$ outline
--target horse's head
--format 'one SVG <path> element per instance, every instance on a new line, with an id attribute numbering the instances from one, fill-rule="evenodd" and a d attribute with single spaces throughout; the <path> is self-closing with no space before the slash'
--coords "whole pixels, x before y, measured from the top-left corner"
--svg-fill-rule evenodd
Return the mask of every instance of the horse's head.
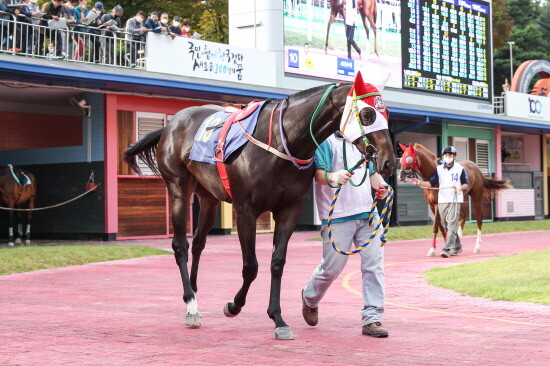
<path id="1" fill-rule="evenodd" d="M 353 142 L 363 154 L 375 162 L 376 171 L 388 176 L 393 175 L 393 170 L 396 164 L 396 159 L 388 129 L 388 113 L 378 88 L 371 84 L 364 83 L 360 73 L 358 73 L 354 83 L 347 97 L 340 125 L 340 132 L 347 140 Z"/>
<path id="2" fill-rule="evenodd" d="M 399 174 L 399 178 L 401 181 L 405 181 L 408 179 L 417 178 L 417 173 L 421 166 L 421 161 L 417 155 L 417 152 L 412 142 L 408 147 L 402 144 L 399 145 L 403 151 L 403 154 L 400 160 L 401 168 Z"/>

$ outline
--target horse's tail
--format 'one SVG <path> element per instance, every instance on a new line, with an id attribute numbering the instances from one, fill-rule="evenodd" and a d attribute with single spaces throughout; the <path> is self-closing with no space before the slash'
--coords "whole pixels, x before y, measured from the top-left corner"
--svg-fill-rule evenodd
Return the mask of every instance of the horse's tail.
<path id="1" fill-rule="evenodd" d="M 124 153 L 124 159 L 136 173 L 141 174 L 141 170 L 138 164 L 138 158 L 144 162 L 151 170 L 156 175 L 160 175 L 156 161 L 156 153 L 157 147 L 164 129 L 164 127 L 148 134 L 128 147 Z"/>
<path id="2" fill-rule="evenodd" d="M 486 194 L 492 194 L 500 190 L 508 189 L 512 189 L 514 187 L 513 186 L 509 184 L 510 180 L 499 180 L 494 178 L 490 178 L 484 177 L 483 182 Z"/>

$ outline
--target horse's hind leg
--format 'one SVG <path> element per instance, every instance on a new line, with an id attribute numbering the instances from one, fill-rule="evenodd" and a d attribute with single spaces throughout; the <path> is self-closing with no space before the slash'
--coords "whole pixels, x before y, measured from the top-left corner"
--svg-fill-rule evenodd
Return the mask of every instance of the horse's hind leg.
<path id="1" fill-rule="evenodd" d="M 34 209 L 35 205 L 35 196 L 31 197 L 29 201 L 28 208 L 29 210 L 27 214 L 27 218 L 25 234 L 25 244 L 30 244 L 31 242 L 30 238 L 31 232 L 31 227 L 32 209 Z"/>
<path id="2" fill-rule="evenodd" d="M 472 201 L 473 201 L 476 213 L 477 229 L 478 227 L 477 234 L 476 243 L 473 252 L 476 253 L 480 253 L 481 249 L 480 248 L 482 240 L 481 238 L 483 221 L 482 208 L 482 196 L 480 197 L 476 197 L 472 196 Z"/>
<path id="3" fill-rule="evenodd" d="M 330 17 L 328 24 L 327 25 L 326 41 L 325 46 L 325 50 L 324 48 L 325 53 L 327 53 L 330 28 L 335 19 L 336 15 L 332 11 Z"/>
<path id="4" fill-rule="evenodd" d="M 9 211 L 9 217 L 8 236 L 8 246 L 14 246 L 14 213 L 13 208 L 15 207 L 13 203 L 12 201 L 8 202 L 7 203 L 8 208 L 13 209 Z"/>
<path id="5" fill-rule="evenodd" d="M 242 286 L 235 296 L 233 301 L 226 304 L 224 308 L 224 314 L 228 317 L 233 317 L 239 314 L 246 301 L 246 297 L 251 284 L 257 276 L 258 268 L 257 256 L 255 251 L 256 229 L 256 222 L 257 218 L 249 207 L 240 207 L 237 211 L 237 222 L 238 234 L 241 247 L 243 262 L 243 267 L 242 272 L 243 282 Z"/>
<path id="6" fill-rule="evenodd" d="M 174 237 L 172 241 L 172 246 L 177 264 L 179 268 L 184 292 L 183 299 L 187 306 L 186 319 L 186 325 L 193 328 L 200 328 L 200 315 L 198 310 L 198 306 L 193 289 L 192 289 L 187 266 L 189 245 L 186 235 L 190 196 L 197 181 L 186 171 L 180 178 L 166 179 L 171 201 L 172 221 L 174 232 Z"/>
<path id="7" fill-rule="evenodd" d="M 207 191 L 200 187 L 197 192 L 199 197 L 200 207 L 199 216 L 196 231 L 195 231 L 192 243 L 192 262 L 190 279 L 192 288 L 195 293 L 197 292 L 197 278 L 200 259 L 201 254 L 205 247 L 207 234 L 212 227 L 214 223 L 216 215 L 216 209 L 219 201 Z"/>

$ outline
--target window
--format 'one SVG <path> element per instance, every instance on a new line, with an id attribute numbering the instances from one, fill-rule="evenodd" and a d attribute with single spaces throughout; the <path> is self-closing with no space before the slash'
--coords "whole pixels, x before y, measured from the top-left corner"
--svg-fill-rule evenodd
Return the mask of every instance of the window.
<path id="1" fill-rule="evenodd" d="M 136 115 L 136 141 L 140 139 L 149 133 L 157 130 L 164 127 L 166 118 L 164 114 L 153 113 L 137 112 Z M 151 170 L 145 163 L 138 159 L 138 165 L 143 175 L 153 175 Z"/>
<path id="2" fill-rule="evenodd" d="M 485 176 L 490 176 L 490 172 L 489 145 L 489 140 L 476 140 L 476 163 L 477 165 Z"/>
<path id="3" fill-rule="evenodd" d="M 457 154 L 456 161 L 461 162 L 459 161 L 469 160 L 468 138 L 458 137 L 453 137 L 453 144 L 454 146 L 457 150 Z"/>

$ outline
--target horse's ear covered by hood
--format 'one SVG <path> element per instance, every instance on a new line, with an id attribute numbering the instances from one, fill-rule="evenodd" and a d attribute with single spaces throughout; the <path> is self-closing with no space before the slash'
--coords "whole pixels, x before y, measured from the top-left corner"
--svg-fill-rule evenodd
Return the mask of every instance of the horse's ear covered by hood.
<path id="1" fill-rule="evenodd" d="M 340 125 L 340 129 L 345 138 L 349 141 L 353 141 L 365 134 L 381 130 L 388 129 L 388 113 L 379 90 L 373 85 L 369 83 L 365 83 L 360 72 L 358 72 L 353 85 L 348 94 L 342 119 Z M 376 114 L 376 118 L 373 123 L 367 126 L 359 126 L 361 121 L 357 121 L 356 113 L 367 107 L 372 108 Z"/>

